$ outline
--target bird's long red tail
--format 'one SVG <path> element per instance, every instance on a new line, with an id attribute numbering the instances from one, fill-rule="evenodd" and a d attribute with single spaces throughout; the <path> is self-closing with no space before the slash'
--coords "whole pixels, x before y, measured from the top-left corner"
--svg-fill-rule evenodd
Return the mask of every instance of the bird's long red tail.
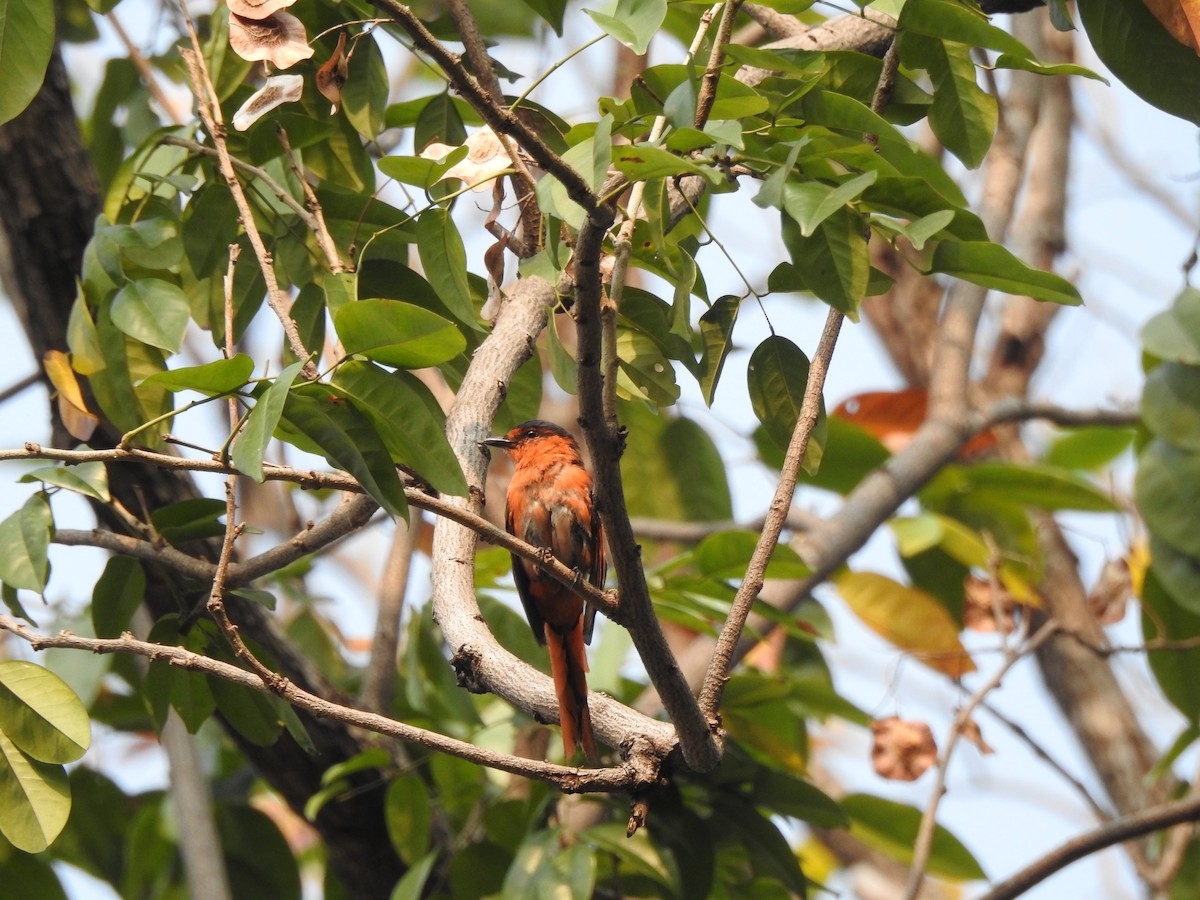
<path id="1" fill-rule="evenodd" d="M 583 638 L 583 622 L 581 618 L 573 628 L 564 634 L 557 633 L 547 622 L 544 629 L 559 708 L 564 749 L 567 759 L 572 758 L 577 743 L 582 746 L 588 759 L 597 760 L 594 734 L 587 699 L 588 691 L 586 677 L 588 667 Z"/>

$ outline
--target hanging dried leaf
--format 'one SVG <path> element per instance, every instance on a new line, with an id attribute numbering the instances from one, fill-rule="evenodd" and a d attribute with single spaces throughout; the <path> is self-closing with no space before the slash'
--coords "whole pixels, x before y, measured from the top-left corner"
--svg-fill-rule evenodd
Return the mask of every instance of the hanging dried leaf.
<path id="1" fill-rule="evenodd" d="M 971 575 L 964 580 L 964 595 L 963 620 L 965 628 L 982 633 L 1000 632 L 1006 634 L 1012 633 L 1015 627 L 1014 613 L 1016 605 L 1012 595 L 997 582 Z"/>
<path id="2" fill-rule="evenodd" d="M 902 720 L 897 717 L 890 717 L 885 719 L 872 721 L 871 728 L 874 740 L 871 752 L 871 759 L 876 772 L 884 778 L 903 781 L 914 781 L 937 762 L 937 748 L 930 728 L 923 722 Z"/>
<path id="3" fill-rule="evenodd" d="M 347 38 L 346 32 L 342 31 L 339 37 L 337 45 L 331 57 L 326 63 L 319 67 L 315 75 L 316 86 L 322 95 L 332 103 L 331 114 L 336 113 L 341 103 L 342 90 L 348 79 L 348 68 L 349 60 L 344 51 Z"/>
<path id="4" fill-rule="evenodd" d="M 238 55 L 249 61 L 267 60 L 280 69 L 286 69 L 298 62 L 313 56 L 314 50 L 308 45 L 304 25 L 297 17 L 285 12 L 278 12 L 258 20 L 231 14 L 229 36 L 231 46 Z"/>
<path id="5" fill-rule="evenodd" d="M 267 79 L 262 88 L 250 97 L 233 116 L 232 123 L 236 130 L 243 131 L 268 112 L 281 104 L 300 100 L 303 88 L 303 78 L 299 75 L 278 75 Z"/>
<path id="6" fill-rule="evenodd" d="M 981 730 L 976 721 L 972 719 L 968 719 L 959 730 L 960 735 L 967 741 L 976 747 L 983 755 L 991 755 L 996 751 L 983 739 Z"/>
<path id="7" fill-rule="evenodd" d="M 502 143 L 490 128 L 484 127 L 471 134 L 464 143 L 468 148 L 468 156 L 447 170 L 439 180 L 458 179 L 469 185 L 472 191 L 479 192 L 487 189 L 491 181 L 510 168 L 511 161 Z M 442 159 L 456 148 L 441 143 L 433 142 L 420 152 L 421 157 L 435 160 Z"/>
<path id="8" fill-rule="evenodd" d="M 1124 557 L 1106 562 L 1087 599 L 1088 607 L 1100 625 L 1112 625 L 1124 620 L 1129 600 L 1133 593 L 1133 581 L 1130 565 Z"/>
<path id="9" fill-rule="evenodd" d="M 294 4 L 297 0 L 227 0 L 227 5 L 231 13 L 241 17 L 256 20 L 260 20 Z"/>
<path id="10" fill-rule="evenodd" d="M 70 435 L 80 441 L 89 440 L 99 423 L 99 418 L 88 410 L 67 354 L 52 349 L 44 354 L 43 363 L 46 373 L 56 390 L 59 416 Z"/>

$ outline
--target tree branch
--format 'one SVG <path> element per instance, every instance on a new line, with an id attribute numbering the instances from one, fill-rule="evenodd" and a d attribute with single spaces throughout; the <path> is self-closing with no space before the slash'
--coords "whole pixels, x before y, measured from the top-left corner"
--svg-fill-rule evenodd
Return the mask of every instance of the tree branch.
<path id="1" fill-rule="evenodd" d="M 715 716 L 719 708 L 737 647 L 752 606 L 763 586 L 766 568 L 777 544 L 792 501 L 799 470 L 807 450 L 812 433 L 819 420 L 825 379 L 844 316 L 840 311 L 831 308 L 817 349 L 811 362 L 800 411 L 781 471 L 781 475 L 761 533 L 742 581 L 716 644 L 700 695 L 701 708 L 708 716 Z"/>
<path id="2" fill-rule="evenodd" d="M 994 886 L 976 900 L 1012 900 L 1072 863 L 1113 845 L 1144 836 L 1182 823 L 1200 821 L 1200 797 L 1191 797 L 1184 800 L 1161 804 L 1110 822 L 1065 843 L 1037 860 L 1016 874 Z"/>
<path id="3" fill-rule="evenodd" d="M 162 645 L 139 640 L 127 633 L 115 639 L 87 638 L 64 632 L 54 636 L 41 634 L 6 615 L 0 613 L 0 628 L 29 643 L 34 650 L 61 648 L 101 654 L 131 654 L 226 680 L 262 693 L 271 693 L 318 718 L 334 720 L 358 728 L 393 737 L 494 769 L 549 783 L 566 792 L 611 792 L 649 786 L 632 765 L 584 770 L 502 754 L 380 715 L 335 703 L 305 691 L 286 679 L 279 678 L 269 687 L 258 674 L 175 645 Z"/>

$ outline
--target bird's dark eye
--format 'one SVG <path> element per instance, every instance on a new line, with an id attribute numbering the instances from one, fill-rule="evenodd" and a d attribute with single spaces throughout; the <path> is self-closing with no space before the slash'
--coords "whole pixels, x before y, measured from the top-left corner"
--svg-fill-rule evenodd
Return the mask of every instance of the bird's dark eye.
<path id="1" fill-rule="evenodd" d="M 524 431 L 522 436 L 526 438 L 532 438 L 537 436 L 538 432 L 536 428 L 529 428 Z"/>

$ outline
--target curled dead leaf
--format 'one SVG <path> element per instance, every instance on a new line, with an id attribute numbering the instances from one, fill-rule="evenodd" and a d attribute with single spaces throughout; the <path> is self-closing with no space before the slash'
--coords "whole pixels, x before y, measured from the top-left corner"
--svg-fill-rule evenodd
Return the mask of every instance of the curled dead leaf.
<path id="1" fill-rule="evenodd" d="M 259 20 L 230 14 L 229 44 L 239 56 L 249 61 L 267 60 L 280 69 L 286 69 L 298 62 L 312 56 L 315 50 L 308 45 L 304 25 L 297 17 L 285 12 L 276 12 Z"/>
<path id="2" fill-rule="evenodd" d="M 970 575 L 964 581 L 963 623 L 965 628 L 982 633 L 1000 632 L 1006 634 L 1012 633 L 1015 627 L 1015 602 L 1011 594 L 998 583 L 978 576 Z"/>
<path id="3" fill-rule="evenodd" d="M 249 19 L 260 20 L 294 4 L 297 0 L 227 0 L 226 4 L 232 14 Z"/>
<path id="4" fill-rule="evenodd" d="M 315 81 L 318 91 L 333 104 L 331 113 L 336 113 L 341 103 L 342 90 L 348 78 L 348 68 L 349 60 L 344 51 L 347 36 L 344 30 L 339 36 L 339 40 L 333 53 L 329 60 L 317 69 L 315 76 Z"/>
<path id="5" fill-rule="evenodd" d="M 894 780 L 914 781 L 937 762 L 937 747 L 930 728 L 923 722 L 904 720 L 897 717 L 889 717 L 871 722 L 873 741 L 871 753 L 872 762 L 876 772 L 882 777 Z"/>
<path id="6" fill-rule="evenodd" d="M 976 721 L 972 719 L 968 719 L 962 726 L 959 731 L 960 735 L 967 741 L 976 747 L 983 755 L 991 755 L 996 751 L 983 739 L 981 730 Z"/>
<path id="7" fill-rule="evenodd" d="M 1129 600 L 1133 593 L 1133 580 L 1131 568 L 1128 561 L 1124 557 L 1106 562 L 1096 582 L 1087 598 L 1088 607 L 1100 625 L 1112 625 L 1124 620 Z"/>
<path id="8" fill-rule="evenodd" d="M 303 78 L 299 75 L 278 75 L 267 79 L 263 86 L 244 103 L 233 116 L 232 123 L 236 130 L 243 131 L 268 112 L 281 104 L 299 100 L 303 90 Z"/>
<path id="9" fill-rule="evenodd" d="M 44 354 L 43 365 L 48 377 L 56 390 L 59 416 L 70 435 L 80 441 L 88 441 L 99 424 L 99 418 L 88 410 L 67 353 L 51 349 Z"/>

